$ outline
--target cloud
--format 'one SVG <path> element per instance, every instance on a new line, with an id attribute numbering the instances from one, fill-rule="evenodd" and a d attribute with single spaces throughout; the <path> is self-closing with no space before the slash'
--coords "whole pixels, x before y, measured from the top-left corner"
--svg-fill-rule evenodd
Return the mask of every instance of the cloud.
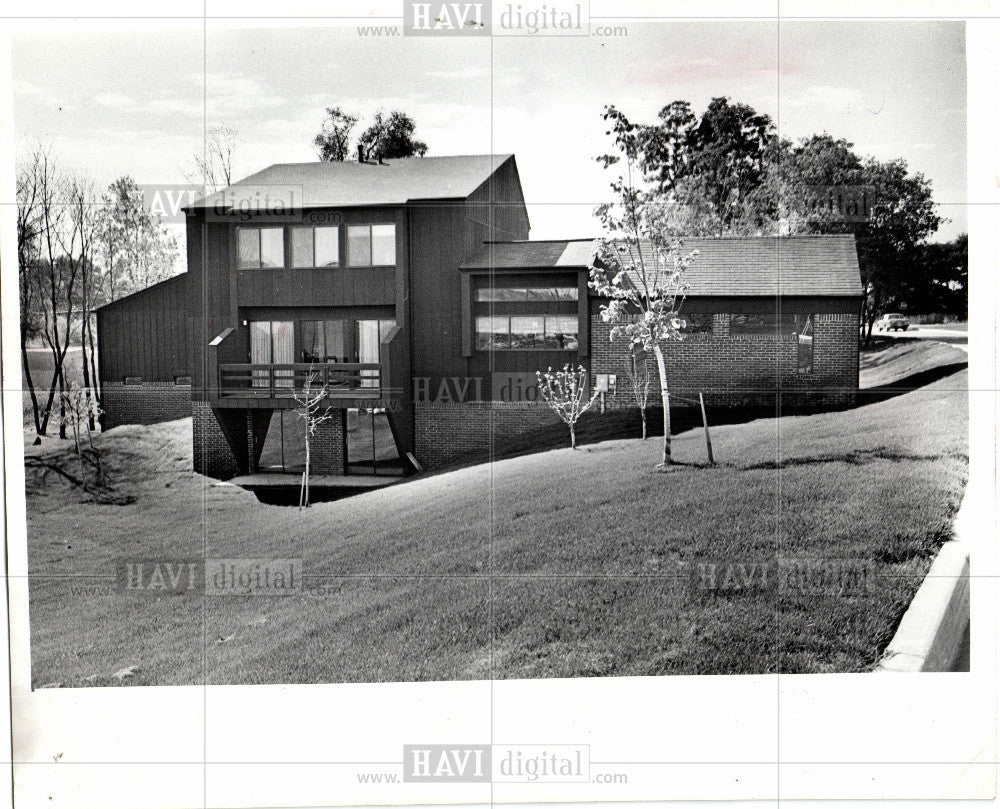
<path id="1" fill-rule="evenodd" d="M 193 118 L 201 118 L 203 114 L 203 103 L 201 99 L 159 98 L 147 102 L 143 107 L 148 111 L 155 114 L 175 115 Z"/>
<path id="2" fill-rule="evenodd" d="M 111 108 L 115 108 L 131 106 L 135 104 L 135 99 L 127 94 L 117 93 L 103 93 L 94 96 L 90 101 L 99 106 Z"/>

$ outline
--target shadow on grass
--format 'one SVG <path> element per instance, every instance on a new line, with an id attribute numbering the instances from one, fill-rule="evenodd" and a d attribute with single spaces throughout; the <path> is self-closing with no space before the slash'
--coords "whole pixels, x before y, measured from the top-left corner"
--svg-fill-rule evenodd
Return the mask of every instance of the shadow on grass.
<path id="1" fill-rule="evenodd" d="M 925 386 L 963 370 L 969 366 L 967 360 L 938 366 L 924 371 L 919 372 L 887 384 L 872 387 L 859 390 L 857 400 L 857 406 L 863 406 L 887 400 Z"/>
<path id="2" fill-rule="evenodd" d="M 797 457 L 792 457 L 779 461 L 768 461 L 747 465 L 725 465 L 740 470 L 772 470 L 835 463 L 844 463 L 849 465 L 858 466 L 869 464 L 879 460 L 885 460 L 898 463 L 914 461 L 937 461 L 945 457 L 952 457 L 968 461 L 967 456 L 958 454 L 940 455 L 931 455 L 899 452 L 885 448 L 878 448 L 871 450 L 857 450 L 847 453 Z"/>
<path id="3" fill-rule="evenodd" d="M 845 411 L 887 400 L 927 385 L 966 369 L 968 364 L 964 361 L 943 365 L 916 373 L 891 383 L 858 391 L 856 403 L 852 405 L 781 407 L 776 406 L 707 407 L 707 420 L 711 429 L 721 426 L 745 424 L 760 419 L 773 419 L 780 416 L 805 416 Z M 465 455 L 435 473 L 448 471 L 492 460 L 501 460 L 569 447 L 569 429 L 561 422 L 554 423 L 513 435 L 495 436 L 492 456 L 485 450 Z M 588 412 L 577 422 L 577 449 L 588 451 L 614 451 L 616 447 L 590 448 L 594 445 L 613 440 L 641 439 L 641 421 L 638 408 L 624 410 L 610 410 L 605 413 Z M 702 426 L 700 409 L 691 407 L 671 408 L 671 435 L 677 435 Z M 662 440 L 662 408 L 650 407 L 647 411 L 648 441 L 654 444 Z M 881 338 L 891 344 L 905 339 L 909 342 L 921 342 L 910 338 Z M 832 457 L 827 459 L 811 458 L 810 462 L 827 463 L 838 459 Z M 689 464 L 697 468 L 712 468 L 705 464 Z M 864 458 L 846 462 L 865 463 Z"/>

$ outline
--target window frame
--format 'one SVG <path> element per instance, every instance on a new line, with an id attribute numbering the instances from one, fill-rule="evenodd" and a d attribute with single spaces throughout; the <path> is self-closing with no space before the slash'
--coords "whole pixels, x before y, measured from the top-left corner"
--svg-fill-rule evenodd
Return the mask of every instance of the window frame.
<path id="1" fill-rule="evenodd" d="M 578 315 L 564 312 L 512 313 L 495 313 L 477 313 L 474 318 L 472 339 L 474 350 L 480 352 L 502 351 L 507 352 L 567 352 L 579 350 L 580 332 Z M 546 344 L 549 320 L 563 318 L 574 321 L 577 329 L 574 333 L 576 345 L 571 347 L 554 347 Z M 530 319 L 528 318 L 541 320 L 541 330 L 537 344 L 529 346 L 521 345 L 513 346 L 514 319 Z M 489 320 L 494 327 L 506 321 L 507 344 L 498 346 L 492 344 L 493 336 L 499 333 L 495 327 L 488 332 L 481 331 L 479 327 L 482 320 Z M 481 345 L 480 335 L 489 336 L 491 344 L 487 346 Z M 558 334 L 563 335 L 572 334 L 562 329 Z"/>
<path id="2" fill-rule="evenodd" d="M 373 223 L 365 223 L 347 224 L 345 234 L 346 259 L 345 266 L 362 268 L 381 267 L 396 267 L 398 263 L 398 245 L 397 240 L 398 236 L 396 222 L 377 222 Z M 375 263 L 375 228 L 392 228 L 392 263 Z M 368 263 L 356 263 L 351 246 L 351 231 L 363 230 L 367 228 L 368 250 Z"/>
<path id="3" fill-rule="evenodd" d="M 285 234 L 286 228 L 282 225 L 261 225 L 243 225 L 237 226 L 236 241 L 237 269 L 241 270 L 274 269 L 287 269 L 289 262 L 288 247 Z M 281 247 L 282 259 L 279 265 L 267 265 L 263 263 L 264 256 L 263 243 L 263 234 L 264 230 L 275 230 L 281 232 Z M 244 263 L 241 253 L 241 234 L 256 231 L 257 235 L 257 264 Z"/>
<path id="4" fill-rule="evenodd" d="M 342 266 L 340 260 L 340 225 L 293 225 L 288 227 L 288 243 L 289 269 L 318 269 L 323 270 L 338 269 Z M 336 257 L 333 263 L 320 265 L 317 261 L 317 230 L 326 229 L 336 231 L 335 241 L 336 247 Z M 311 264 L 296 264 L 295 259 L 295 232 L 311 232 Z"/>

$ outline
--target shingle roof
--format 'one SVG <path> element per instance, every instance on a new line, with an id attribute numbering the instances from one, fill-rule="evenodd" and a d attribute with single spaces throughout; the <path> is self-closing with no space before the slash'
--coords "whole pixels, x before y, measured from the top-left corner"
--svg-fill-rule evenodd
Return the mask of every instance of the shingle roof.
<path id="1" fill-rule="evenodd" d="M 854 237 L 850 234 L 817 236 L 693 238 L 683 240 L 683 251 L 698 250 L 698 255 L 685 273 L 689 297 L 710 296 L 860 296 L 862 291 Z M 508 269 L 542 269 L 560 266 L 582 268 L 589 266 L 596 242 L 591 239 L 553 242 L 501 242 L 485 245 L 462 266 L 467 269 L 487 268 Z"/>
<path id="2" fill-rule="evenodd" d="M 589 239 L 576 240 L 512 241 L 486 243 L 461 266 L 466 269 L 487 269 L 491 267 L 501 269 L 565 267 L 577 269 L 588 265 L 594 250 L 594 239 Z"/>
<path id="3" fill-rule="evenodd" d="M 337 207 L 402 204 L 412 200 L 466 198 L 512 155 L 473 155 L 402 158 L 379 163 L 351 161 L 275 164 L 194 203 L 186 209 L 210 208 L 220 204 L 230 208 L 239 206 L 241 201 L 252 202 L 268 191 L 279 198 L 291 188 L 302 203 L 292 207 Z"/>

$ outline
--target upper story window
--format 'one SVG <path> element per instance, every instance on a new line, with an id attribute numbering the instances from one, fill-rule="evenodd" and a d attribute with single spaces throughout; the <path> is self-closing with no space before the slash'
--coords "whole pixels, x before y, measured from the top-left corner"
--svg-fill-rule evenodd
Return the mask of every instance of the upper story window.
<path id="1" fill-rule="evenodd" d="M 291 264 L 293 268 L 314 268 L 335 267 L 339 266 L 339 226 L 322 226 L 320 227 L 294 227 L 290 229 Z"/>
<path id="2" fill-rule="evenodd" d="M 474 347 L 479 351 L 508 350 L 514 351 L 535 350 L 563 351 L 579 349 L 579 287 L 566 282 L 517 282 L 511 278 L 500 285 L 481 282 L 473 291 L 474 335 Z"/>
<path id="3" fill-rule="evenodd" d="M 240 268 L 284 267 L 284 229 L 280 227 L 240 227 L 238 231 L 238 262 Z"/>
<path id="4" fill-rule="evenodd" d="M 573 286 L 559 287 L 552 286 L 548 287 L 537 286 L 525 287 L 512 287 L 482 286 L 476 290 L 476 302 L 513 302 L 578 301 L 579 289 Z"/>
<path id="5" fill-rule="evenodd" d="M 353 266 L 392 266 L 396 264 L 396 236 L 394 223 L 380 225 L 348 225 L 348 265 Z"/>

